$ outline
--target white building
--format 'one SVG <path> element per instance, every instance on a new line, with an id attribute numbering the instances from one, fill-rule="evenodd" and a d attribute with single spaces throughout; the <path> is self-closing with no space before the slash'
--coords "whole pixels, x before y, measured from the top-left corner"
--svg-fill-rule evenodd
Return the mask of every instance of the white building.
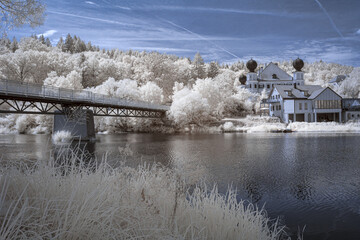
<path id="1" fill-rule="evenodd" d="M 359 121 L 360 121 L 360 98 L 348 99 L 347 98 L 342 100 L 343 119 L 346 121 L 352 120 Z"/>
<path id="2" fill-rule="evenodd" d="M 296 121 L 315 122 L 331 121 L 342 122 L 342 98 L 330 88 L 322 88 L 321 86 L 313 85 L 299 85 L 295 84 L 293 85 L 275 85 L 269 94 L 268 102 L 269 104 L 269 115 L 279 117 L 282 121 L 287 123 Z"/>
<path id="3" fill-rule="evenodd" d="M 246 85 L 244 86 L 252 92 L 259 93 L 264 89 L 268 92 L 276 85 L 294 85 L 299 86 L 304 85 L 304 74 L 301 70 L 305 63 L 299 58 L 293 61 L 293 65 L 296 70 L 293 74 L 293 78 L 276 64 L 271 62 L 264 67 L 266 68 L 260 68 L 256 74 L 255 70 L 257 67 L 257 62 L 253 60 L 248 61 L 246 65 L 249 70 L 249 73 L 247 73 Z"/>

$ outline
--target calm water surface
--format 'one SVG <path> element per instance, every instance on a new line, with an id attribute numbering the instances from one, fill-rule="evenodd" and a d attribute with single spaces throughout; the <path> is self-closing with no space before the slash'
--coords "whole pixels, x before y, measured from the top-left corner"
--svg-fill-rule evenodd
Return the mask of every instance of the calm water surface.
<path id="1" fill-rule="evenodd" d="M 230 134 L 200 135 L 130 134 L 106 135 L 97 135 L 98 141 L 87 146 L 88 150 L 100 158 L 107 152 L 109 162 L 114 165 L 118 163 L 119 159 L 126 160 L 128 165 L 135 166 L 145 161 L 149 162 L 156 161 L 171 167 L 180 162 L 183 167 L 206 179 L 208 183 L 217 183 L 220 191 L 225 193 L 230 184 L 238 190 L 239 198 L 248 200 L 261 207 L 264 205 L 270 217 L 274 218 L 279 216 L 281 221 L 289 227 L 288 231 L 293 234 L 305 226 L 304 239 L 360 239 L 360 134 L 351 134 L 347 133 L 333 134 L 310 133 L 306 134 L 293 133 L 289 134 L 244 134 L 228 133 Z M 0 135 L 0 149 L 1 161 L 17 161 L 43 159 L 49 159 L 50 149 L 54 150 L 47 135 Z M 120 157 L 119 151 L 128 144 L 133 153 L 132 157 Z"/>

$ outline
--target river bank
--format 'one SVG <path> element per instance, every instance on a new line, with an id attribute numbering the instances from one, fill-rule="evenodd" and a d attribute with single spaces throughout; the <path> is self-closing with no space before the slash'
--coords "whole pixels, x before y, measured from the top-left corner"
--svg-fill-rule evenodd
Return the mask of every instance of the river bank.
<path id="1" fill-rule="evenodd" d="M 116 168 L 109 166 L 105 159 L 98 164 L 94 162 L 85 162 L 75 154 L 70 158 L 64 155 L 46 162 L 40 160 L 31 166 L 26 164 L 16 165 L 9 164 L 0 168 L 0 239 L 30 238 L 43 239 L 111 239 L 133 238 L 150 239 L 278 239 L 285 235 L 283 228 L 275 221 L 268 218 L 265 210 L 259 209 L 250 203 L 237 200 L 235 191 L 229 190 L 225 195 L 219 193 L 216 187 L 208 188 L 204 185 L 193 185 L 190 192 L 190 186 L 195 182 L 189 182 L 181 168 L 169 169 L 156 164 L 150 165 L 143 165 L 133 168 L 122 165 Z"/>
<path id="2" fill-rule="evenodd" d="M 254 133 L 259 132 L 349 132 L 360 132 L 360 122 L 358 121 L 344 123 L 328 122 L 309 123 L 303 122 L 296 122 L 288 124 L 281 123 L 278 118 L 263 116 L 264 117 L 247 115 L 249 116 L 238 118 L 225 118 L 219 121 L 214 121 L 201 124 L 190 124 L 182 126 L 173 125 L 168 123 L 166 124 L 158 119 L 153 120 L 149 119 L 126 119 L 120 118 L 116 121 L 112 118 L 107 117 L 95 118 L 95 129 L 98 134 L 110 134 L 126 132 L 139 133 L 166 133 L 170 134 L 179 133 L 211 133 L 234 132 Z M 34 115 L 19 115 L 13 114 L 0 118 L 0 134 L 48 134 L 52 133 L 52 116 Z"/>

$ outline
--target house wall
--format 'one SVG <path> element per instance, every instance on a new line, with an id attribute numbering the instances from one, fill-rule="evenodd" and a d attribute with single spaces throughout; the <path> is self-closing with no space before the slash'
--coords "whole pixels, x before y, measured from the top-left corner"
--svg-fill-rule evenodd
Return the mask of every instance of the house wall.
<path id="1" fill-rule="evenodd" d="M 276 74 L 279 79 L 284 80 L 292 80 L 292 77 L 289 75 L 284 71 L 276 65 L 272 63 L 268 64 L 270 65 L 265 66 L 267 67 L 260 73 L 260 78 L 265 80 L 269 80 L 273 79 L 272 76 L 272 74 Z"/>
<path id="2" fill-rule="evenodd" d="M 359 121 L 360 119 L 360 111 L 344 111 L 343 115 L 343 119 L 345 122 L 351 120 L 355 120 Z"/>
<path id="3" fill-rule="evenodd" d="M 295 104 L 294 108 L 296 113 L 307 113 L 312 112 L 313 107 L 312 106 L 312 101 L 310 100 L 295 100 Z M 305 102 L 307 105 L 307 109 L 305 109 Z M 300 103 L 301 105 L 301 110 L 300 107 Z"/>
<path id="4" fill-rule="evenodd" d="M 284 113 L 294 113 L 294 100 L 284 100 Z"/>
<path id="5" fill-rule="evenodd" d="M 338 95 L 328 88 L 326 89 L 318 96 L 313 100 L 341 100 L 342 98 Z"/>
<path id="6" fill-rule="evenodd" d="M 270 95 L 268 99 L 269 105 L 269 116 L 273 116 L 281 118 L 279 119 L 283 121 L 283 100 L 279 94 L 277 90 L 278 89 L 273 89 L 273 91 L 271 95 Z"/>
<path id="7" fill-rule="evenodd" d="M 341 100 L 342 98 L 334 92 L 328 88 L 327 88 L 318 96 L 314 99 L 313 98 L 312 104 L 314 111 L 314 120 L 317 121 L 317 118 L 318 114 L 331 113 L 338 115 L 339 121 L 342 122 L 341 116 L 342 116 L 341 112 L 342 112 L 341 104 Z M 316 102 L 320 100 L 329 100 L 340 101 L 340 103 L 338 106 L 338 108 L 319 108 L 319 106 L 316 106 Z"/>

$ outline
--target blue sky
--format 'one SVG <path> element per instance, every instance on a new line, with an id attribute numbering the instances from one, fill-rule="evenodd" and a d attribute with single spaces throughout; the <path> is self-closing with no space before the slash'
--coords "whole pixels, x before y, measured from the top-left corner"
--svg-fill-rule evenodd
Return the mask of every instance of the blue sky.
<path id="1" fill-rule="evenodd" d="M 34 29 L 26 27 L 12 31 L 7 35 L 20 37 L 44 33 L 55 44 L 61 36 L 65 37 L 68 33 L 78 35 L 84 40 L 108 49 L 112 48 L 155 51 L 192 58 L 199 51 L 206 61 L 232 62 L 252 58 L 262 62 L 288 60 L 299 57 L 311 62 L 320 60 L 356 66 L 360 66 L 360 0 L 223 0 L 219 1 L 209 0 L 184 0 L 180 1 L 170 0 L 94 0 L 84 1 L 62 0 L 47 0 L 46 20 L 44 25 Z"/>

